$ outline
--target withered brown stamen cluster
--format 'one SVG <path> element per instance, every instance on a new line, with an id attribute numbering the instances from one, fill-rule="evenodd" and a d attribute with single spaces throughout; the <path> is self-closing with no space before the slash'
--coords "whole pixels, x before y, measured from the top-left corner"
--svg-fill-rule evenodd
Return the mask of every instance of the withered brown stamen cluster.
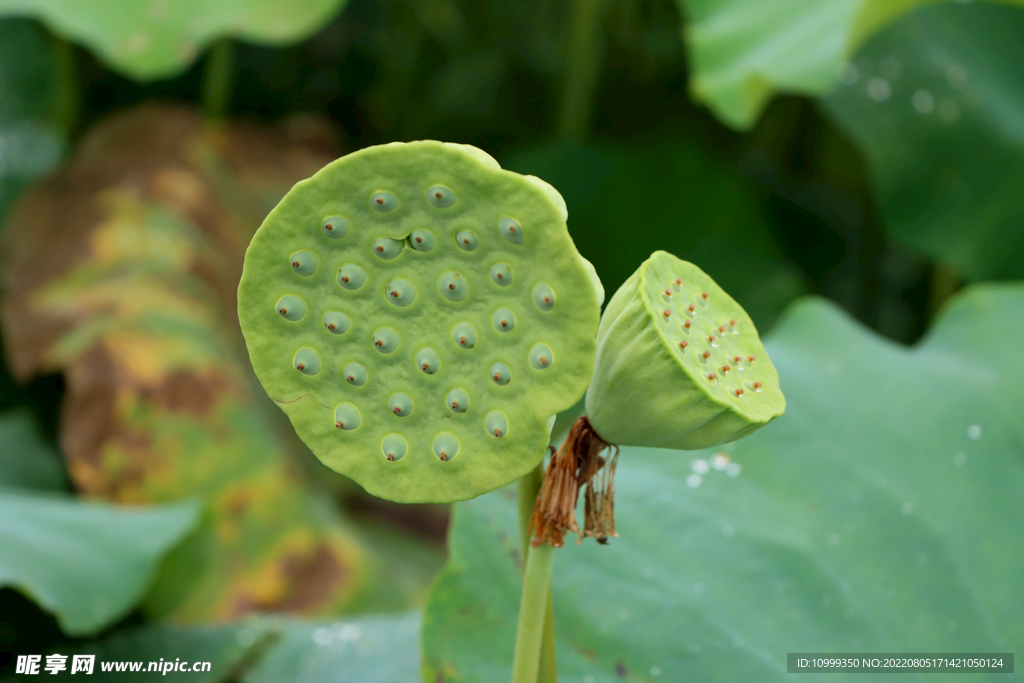
<path id="1" fill-rule="evenodd" d="M 530 520 L 533 548 L 547 542 L 556 547 L 563 547 L 565 533 L 570 530 L 578 535 L 577 543 L 581 543 L 584 536 L 596 538 L 600 544 L 606 543 L 608 538 L 617 536 L 614 524 L 614 477 L 619 451 L 618 446 L 605 442 L 596 432 L 584 415 L 575 422 L 566 440 L 550 460 Z M 574 517 L 580 490 L 586 487 L 584 494 L 585 525 L 582 534 Z M 614 452 L 608 459 L 599 454 L 610 447 Z"/>

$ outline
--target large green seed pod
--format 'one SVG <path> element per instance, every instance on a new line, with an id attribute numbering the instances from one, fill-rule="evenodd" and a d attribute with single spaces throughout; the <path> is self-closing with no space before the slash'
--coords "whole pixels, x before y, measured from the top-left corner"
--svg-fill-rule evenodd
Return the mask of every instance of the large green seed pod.
<path id="1" fill-rule="evenodd" d="M 753 324 L 743 309 L 698 267 L 660 250 L 646 260 L 612 297 L 603 316 L 598 333 L 598 351 L 593 380 L 586 396 L 586 412 L 591 426 L 603 440 L 612 444 L 697 450 L 737 439 L 763 426 L 784 412 L 785 402 L 776 373 Z"/>
<path id="2" fill-rule="evenodd" d="M 544 182 L 503 170 L 484 152 L 469 146 L 423 141 L 371 147 L 341 158 L 294 187 L 266 219 L 249 246 L 238 291 L 239 317 L 254 369 L 267 392 L 288 415 L 299 436 L 324 463 L 358 482 L 374 495 L 401 502 L 445 502 L 470 498 L 507 484 L 535 467 L 545 453 L 553 415 L 572 406 L 584 393 L 593 369 L 601 292 L 592 268 L 577 252 L 566 228 L 565 201 Z"/>

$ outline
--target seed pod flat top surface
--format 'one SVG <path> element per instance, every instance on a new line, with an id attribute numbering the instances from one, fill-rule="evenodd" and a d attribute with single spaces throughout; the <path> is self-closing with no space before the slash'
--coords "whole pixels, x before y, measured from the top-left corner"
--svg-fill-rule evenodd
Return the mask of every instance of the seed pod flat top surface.
<path id="1" fill-rule="evenodd" d="M 598 334 L 598 354 L 593 382 L 587 394 L 587 416 L 601 438 L 615 444 L 694 449 L 734 440 L 770 422 L 784 411 L 785 405 L 777 374 L 747 313 L 701 269 L 666 252 L 655 252 L 616 293 L 605 311 Z"/>
<path id="2" fill-rule="evenodd" d="M 267 218 L 249 245 L 238 293 L 240 321 L 254 369 L 267 392 L 288 415 L 298 435 L 325 464 L 357 481 L 372 494 L 400 502 L 443 502 L 470 498 L 506 484 L 535 467 L 546 450 L 549 417 L 571 406 L 584 393 L 592 372 L 599 307 L 591 275 L 568 234 L 563 210 L 538 183 L 502 169 L 484 152 L 467 146 L 425 141 L 376 146 L 345 156 L 294 187 Z"/>

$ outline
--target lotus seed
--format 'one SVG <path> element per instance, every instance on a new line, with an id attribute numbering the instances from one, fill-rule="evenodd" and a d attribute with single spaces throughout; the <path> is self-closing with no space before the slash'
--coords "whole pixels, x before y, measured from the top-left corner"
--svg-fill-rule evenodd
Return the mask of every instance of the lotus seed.
<path id="1" fill-rule="evenodd" d="M 423 372 L 430 375 L 435 374 L 438 370 L 440 366 L 440 360 L 439 356 L 435 350 L 429 347 L 426 347 L 417 352 L 415 360 L 417 367 Z"/>
<path id="2" fill-rule="evenodd" d="M 398 198 L 393 194 L 389 192 L 378 192 L 370 196 L 370 203 L 371 207 L 378 212 L 385 213 L 395 210 L 399 204 Z"/>
<path id="3" fill-rule="evenodd" d="M 507 332 L 512 330 L 515 326 L 516 319 L 512 310 L 507 307 L 501 307 L 495 311 L 492 317 L 492 323 L 495 329 L 501 332 Z"/>
<path id="4" fill-rule="evenodd" d="M 426 196 L 429 203 L 438 208 L 446 208 L 451 206 L 456 203 L 457 199 L 456 195 L 448 188 L 441 185 L 431 187 L 427 192 Z"/>
<path id="5" fill-rule="evenodd" d="M 326 329 L 331 333 L 335 335 L 341 335 L 348 331 L 351 323 L 350 319 L 346 314 L 336 311 L 327 311 L 323 317 L 323 323 Z"/>
<path id="6" fill-rule="evenodd" d="M 447 393 L 446 401 L 447 405 L 453 412 L 460 413 L 464 413 L 468 409 L 469 403 L 469 399 L 467 393 L 461 389 L 453 389 Z"/>
<path id="7" fill-rule="evenodd" d="M 512 282 L 512 270 L 510 265 L 506 263 L 497 263 L 490 268 L 490 276 L 491 280 L 500 286 L 505 287 L 509 286 Z"/>
<path id="8" fill-rule="evenodd" d="M 301 373 L 308 376 L 312 376 L 316 375 L 320 372 L 321 366 L 320 358 L 316 351 L 311 348 L 303 347 L 296 352 L 293 361 L 293 366 Z"/>
<path id="9" fill-rule="evenodd" d="M 438 290 L 444 298 L 456 302 L 464 300 L 468 294 L 468 284 L 459 272 L 450 271 L 441 275 L 438 281 Z"/>
<path id="10" fill-rule="evenodd" d="M 687 310 L 692 316 L 695 312 L 695 306 L 691 304 L 691 305 L 688 306 Z"/>
<path id="11" fill-rule="evenodd" d="M 541 370 L 548 368 L 553 364 L 553 355 L 549 346 L 543 343 L 537 343 L 531 349 L 529 353 L 529 361 L 532 367 L 536 369 Z"/>
<path id="12" fill-rule="evenodd" d="M 392 328 L 385 327 L 377 330 L 373 335 L 372 339 L 374 348 L 380 352 L 385 354 L 389 354 L 399 347 L 400 339 L 398 332 Z"/>
<path id="13" fill-rule="evenodd" d="M 690 320 L 686 320 L 685 322 L 684 320 L 683 327 L 684 331 L 688 333 L 691 327 L 692 323 Z"/>
<path id="14" fill-rule="evenodd" d="M 391 395 L 389 399 L 389 408 L 392 413 L 397 416 L 402 417 L 409 415 L 412 411 L 413 407 L 412 399 L 408 395 L 399 392 Z"/>
<path id="15" fill-rule="evenodd" d="M 368 377 L 367 369 L 361 364 L 357 362 L 349 362 L 344 369 L 344 375 L 347 382 L 351 385 L 359 387 L 364 385 Z"/>
<path id="16" fill-rule="evenodd" d="M 458 454 L 460 446 L 459 440 L 453 434 L 446 432 L 441 432 L 433 439 L 433 450 L 436 456 L 442 461 L 449 461 Z"/>
<path id="17" fill-rule="evenodd" d="M 461 230 L 456 235 L 456 242 L 460 248 L 466 251 L 473 251 L 480 245 L 476 233 L 471 230 Z"/>
<path id="18" fill-rule="evenodd" d="M 435 236 L 428 230 L 420 229 L 412 232 L 409 239 L 410 244 L 414 250 L 422 252 L 428 252 L 434 249 L 436 242 Z"/>
<path id="19" fill-rule="evenodd" d="M 487 432 L 498 438 L 505 436 L 508 432 L 508 423 L 505 414 L 499 411 L 490 411 L 485 418 L 485 425 Z"/>
<path id="20" fill-rule="evenodd" d="M 349 233 L 351 226 L 350 222 L 347 218 L 340 216 L 332 216 L 325 219 L 322 223 L 322 230 L 325 235 L 332 239 L 340 239 L 344 237 Z"/>
<path id="21" fill-rule="evenodd" d="M 508 217 L 503 217 L 499 219 L 499 231 L 505 239 L 514 244 L 520 245 L 524 243 L 524 237 L 522 229 L 518 221 Z"/>
<path id="22" fill-rule="evenodd" d="M 716 373 L 712 372 L 707 375 L 707 378 L 712 385 L 717 385 L 717 377 Z"/>
<path id="23" fill-rule="evenodd" d="M 685 350 L 688 346 L 688 342 L 684 340 L 683 340 L 679 342 L 679 346 L 680 348 Z"/>
<path id="24" fill-rule="evenodd" d="M 387 460 L 392 461 L 399 460 L 404 457 L 407 451 L 407 442 L 401 435 L 395 434 L 389 434 L 383 439 L 382 446 L 382 450 Z"/>
<path id="25" fill-rule="evenodd" d="M 345 289 L 352 291 L 358 290 L 365 284 L 367 277 L 366 271 L 361 267 L 355 264 L 350 263 L 343 266 L 338 270 L 337 280 L 339 284 Z"/>
<path id="26" fill-rule="evenodd" d="M 381 238 L 374 241 L 372 246 L 374 254 L 383 260 L 390 260 L 398 256 L 404 248 L 405 241 L 388 238 Z"/>
<path id="27" fill-rule="evenodd" d="M 300 251 L 293 254 L 290 258 L 290 264 L 293 271 L 297 274 L 306 277 L 310 276 L 316 271 L 318 264 L 318 259 L 316 255 L 309 251 Z"/>
<path id="28" fill-rule="evenodd" d="M 671 313 L 670 309 L 664 309 L 662 313 L 663 317 L 666 319 L 670 318 Z"/>
<path id="29" fill-rule="evenodd" d="M 401 278 L 397 278 L 389 283 L 385 290 L 385 297 L 388 302 L 399 307 L 405 307 L 411 304 L 415 299 L 417 294 L 415 286 L 407 280 Z"/>
<path id="30" fill-rule="evenodd" d="M 357 407 L 350 403 L 343 403 L 338 406 L 335 411 L 335 427 L 347 431 L 351 431 L 357 429 L 361 423 L 361 415 Z"/>
<path id="31" fill-rule="evenodd" d="M 753 363 L 755 360 L 755 356 L 751 355 L 747 357 L 748 362 Z"/>
<path id="32" fill-rule="evenodd" d="M 476 344 L 477 338 L 476 330 L 472 324 L 466 321 L 457 323 L 453 329 L 453 338 L 457 345 L 462 348 L 469 349 L 473 348 Z"/>
<path id="33" fill-rule="evenodd" d="M 510 370 L 504 363 L 496 363 L 491 366 L 489 373 L 492 381 L 496 384 L 503 386 L 508 384 L 510 380 Z"/>
<path id="34" fill-rule="evenodd" d="M 294 322 L 301 320 L 305 316 L 306 310 L 306 305 L 304 301 L 298 297 L 291 295 L 286 295 L 279 300 L 277 304 L 277 311 L 280 316 L 289 321 Z"/>
<path id="35" fill-rule="evenodd" d="M 737 398 L 742 397 L 743 393 L 743 389 L 741 389 L 737 388 L 736 390 L 735 388 L 734 394 Z"/>
<path id="36" fill-rule="evenodd" d="M 705 350 L 705 351 L 701 353 L 702 358 L 707 359 L 710 357 L 710 352 Z"/>
<path id="37" fill-rule="evenodd" d="M 548 284 L 542 282 L 535 285 L 532 294 L 534 303 L 539 310 L 546 312 L 552 310 L 554 303 L 554 294 L 551 288 Z"/>

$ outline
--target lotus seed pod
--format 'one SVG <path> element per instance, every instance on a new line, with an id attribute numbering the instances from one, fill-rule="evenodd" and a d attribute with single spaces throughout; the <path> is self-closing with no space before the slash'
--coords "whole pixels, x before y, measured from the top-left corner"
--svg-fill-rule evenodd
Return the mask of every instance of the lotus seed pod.
<path id="1" fill-rule="evenodd" d="M 582 398 L 593 370 L 602 289 L 591 267 L 577 252 L 565 226 L 564 201 L 550 185 L 503 170 L 487 154 L 468 146 L 425 141 L 367 148 L 337 160 L 293 188 L 261 225 L 247 251 L 239 292 L 239 317 L 254 369 L 268 393 L 289 417 L 298 434 L 325 464 L 357 481 L 373 494 L 399 502 L 446 502 L 471 498 L 503 486 L 533 469 L 545 454 L 553 417 Z M 302 302 L 306 312 L 291 321 L 297 306 L 290 297 Z M 535 292 L 549 292 L 549 303 L 537 302 Z"/>
<path id="2" fill-rule="evenodd" d="M 612 444 L 696 450 L 737 439 L 763 426 L 783 413 L 785 406 L 776 371 L 762 345 L 757 332 L 747 313 L 700 268 L 665 252 L 654 252 L 611 298 L 600 325 L 594 378 L 586 397 L 586 413 L 592 427 L 602 439 Z"/>

